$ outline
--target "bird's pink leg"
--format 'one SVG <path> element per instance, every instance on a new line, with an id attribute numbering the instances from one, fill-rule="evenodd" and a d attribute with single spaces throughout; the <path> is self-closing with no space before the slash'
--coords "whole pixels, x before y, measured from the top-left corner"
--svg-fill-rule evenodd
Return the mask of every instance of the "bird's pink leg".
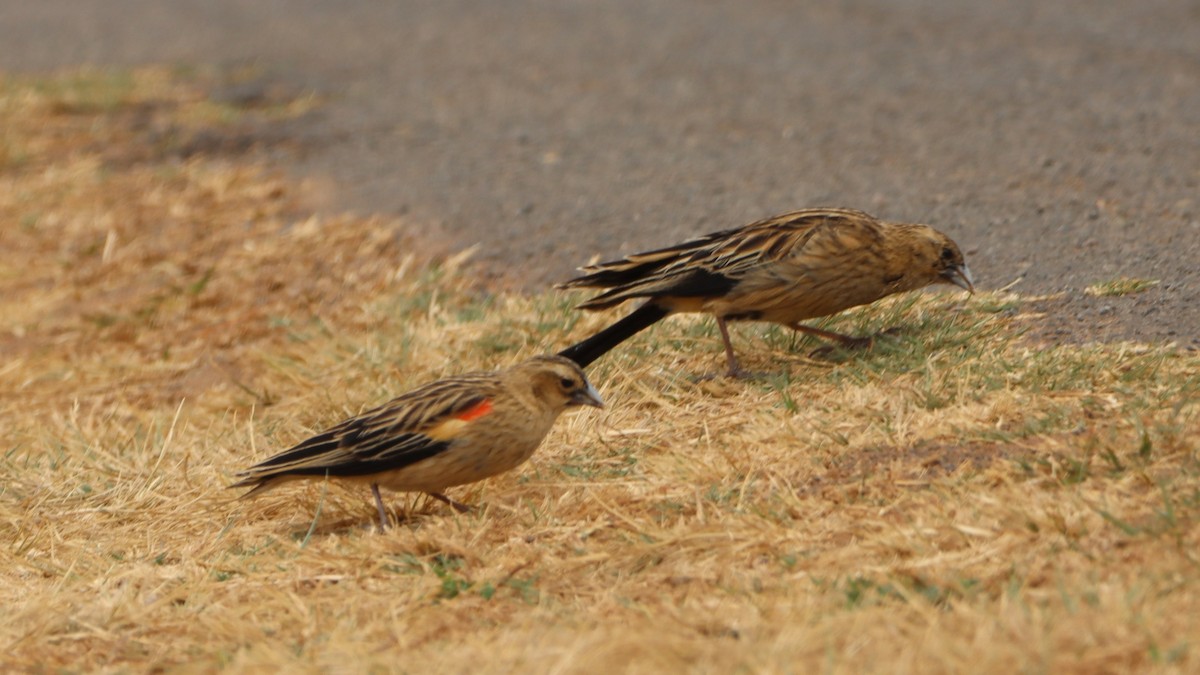
<path id="1" fill-rule="evenodd" d="M 788 326 L 797 331 L 813 335 L 825 339 L 837 342 L 842 348 L 850 350 L 857 349 L 869 349 L 874 346 L 875 336 L 855 337 L 799 324 L 792 324 Z M 816 357 L 828 355 L 834 347 L 826 345 L 811 351 L 810 356 Z M 877 335 L 895 336 L 902 331 L 898 328 L 891 328 Z"/>
<path id="2" fill-rule="evenodd" d="M 813 335 L 828 340 L 839 342 L 843 347 L 850 348 L 866 348 L 871 346 L 874 340 L 870 337 L 856 337 L 812 327 L 796 323 L 788 326 L 794 330 Z"/>
<path id="3" fill-rule="evenodd" d="M 732 346 L 725 320 L 720 317 L 716 317 L 717 324 L 722 336 L 724 344 L 727 361 L 728 373 L 730 377 L 739 377 L 745 374 L 740 368 Z"/>
<path id="4" fill-rule="evenodd" d="M 428 495 L 454 508 L 459 513 L 466 513 L 470 511 L 471 507 L 456 501 L 441 493 L 427 492 Z"/>
<path id="5" fill-rule="evenodd" d="M 372 483 L 370 487 L 374 496 L 375 502 L 377 507 L 380 520 L 380 531 L 382 532 L 386 530 L 387 526 L 387 519 L 386 512 L 379 489 L 378 484 Z"/>

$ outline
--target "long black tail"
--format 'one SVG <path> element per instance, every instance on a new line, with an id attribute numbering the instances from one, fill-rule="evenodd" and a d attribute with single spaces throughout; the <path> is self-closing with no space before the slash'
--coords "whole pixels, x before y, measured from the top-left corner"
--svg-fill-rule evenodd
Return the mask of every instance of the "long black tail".
<path id="1" fill-rule="evenodd" d="M 649 301 L 623 318 L 592 336 L 559 352 L 559 355 L 575 361 L 581 368 L 587 366 L 624 341 L 668 315 L 669 311 Z"/>

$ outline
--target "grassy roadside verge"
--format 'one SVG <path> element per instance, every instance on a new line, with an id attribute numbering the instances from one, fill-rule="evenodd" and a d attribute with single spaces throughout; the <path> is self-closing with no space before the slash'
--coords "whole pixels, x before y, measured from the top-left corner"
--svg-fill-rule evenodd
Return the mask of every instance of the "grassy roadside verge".
<path id="1" fill-rule="evenodd" d="M 804 355 L 814 346 L 780 330 L 749 324 L 734 331 L 746 368 L 772 374 L 752 382 L 693 381 L 722 367 L 719 336 L 704 319 L 673 318 L 597 364 L 592 373 L 611 409 L 565 418 L 527 468 L 455 493 L 482 508 L 464 517 L 415 497 L 392 499 L 408 523 L 382 537 L 374 532 L 368 495 L 334 485 L 296 486 L 244 504 L 223 490 L 231 472 L 328 424 L 439 374 L 496 366 L 561 346 L 612 318 L 571 313 L 571 296 L 492 295 L 475 287 L 462 259 L 432 262 L 381 219 L 308 217 L 296 207 L 295 185 L 239 158 L 194 152 L 195 140 L 235 132 L 253 116 L 294 114 L 303 108 L 233 109 L 208 100 L 202 80 L 154 69 L 127 73 L 75 73 L 38 81 L 0 80 L 0 414 L 5 430 L 0 467 L 0 637 L 6 666 L 27 670 L 143 670 L 176 666 L 332 669 L 352 663 L 384 670 L 641 670 L 1087 672 L 1196 669 L 1200 630 L 1198 404 L 1200 357 L 1159 346 L 1123 344 L 1042 348 L 1020 339 L 1030 298 L 1007 294 L 920 294 L 840 317 L 830 326 L 858 333 L 904 325 L 904 334 L 866 354 L 816 361 Z"/>

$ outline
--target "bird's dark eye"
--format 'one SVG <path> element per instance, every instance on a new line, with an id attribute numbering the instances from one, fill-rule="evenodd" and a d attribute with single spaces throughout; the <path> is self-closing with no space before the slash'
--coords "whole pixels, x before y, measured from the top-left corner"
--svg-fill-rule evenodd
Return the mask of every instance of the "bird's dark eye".
<path id="1" fill-rule="evenodd" d="M 570 389 L 574 387 L 575 383 L 573 379 L 565 376 L 560 379 L 560 384 L 563 389 Z"/>
<path id="2" fill-rule="evenodd" d="M 954 251 L 949 247 L 944 247 L 941 253 L 941 259 L 946 262 L 952 262 L 955 257 Z"/>

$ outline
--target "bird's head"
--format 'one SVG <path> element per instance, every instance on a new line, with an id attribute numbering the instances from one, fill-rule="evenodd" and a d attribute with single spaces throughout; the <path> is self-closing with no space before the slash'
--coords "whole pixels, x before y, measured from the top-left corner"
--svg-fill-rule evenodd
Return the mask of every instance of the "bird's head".
<path id="1" fill-rule="evenodd" d="M 928 283 L 949 283 L 960 287 L 974 294 L 974 281 L 963 255 L 957 244 L 946 235 L 928 226 L 920 225 L 912 228 L 914 266 L 918 274 L 928 279 Z"/>
<path id="2" fill-rule="evenodd" d="M 529 360 L 518 367 L 530 381 L 535 397 L 557 410 L 580 406 L 604 407 L 603 401 L 596 390 L 587 379 L 583 371 L 575 362 L 561 356 L 540 356 Z"/>

